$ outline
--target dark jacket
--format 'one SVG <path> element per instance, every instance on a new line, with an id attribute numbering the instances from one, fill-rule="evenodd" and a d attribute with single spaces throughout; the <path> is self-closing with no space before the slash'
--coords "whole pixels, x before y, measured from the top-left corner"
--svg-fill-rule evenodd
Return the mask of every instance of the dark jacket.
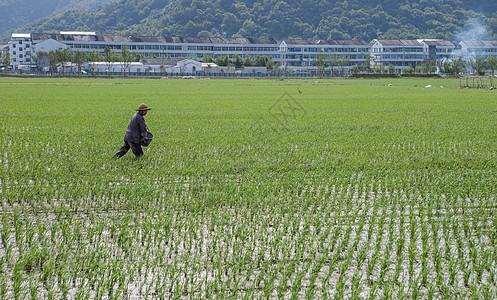
<path id="1" fill-rule="evenodd" d="M 147 132 L 147 127 L 145 123 L 144 117 L 138 112 L 134 114 L 128 126 L 127 130 L 125 134 L 124 140 L 128 142 L 135 143 L 140 143 L 140 139 L 141 135 L 143 132 Z"/>

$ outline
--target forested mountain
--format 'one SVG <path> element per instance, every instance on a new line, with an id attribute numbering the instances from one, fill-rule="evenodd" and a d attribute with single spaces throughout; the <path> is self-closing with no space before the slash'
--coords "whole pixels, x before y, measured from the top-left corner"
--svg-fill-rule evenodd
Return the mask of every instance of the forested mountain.
<path id="1" fill-rule="evenodd" d="M 212 36 L 273 37 L 278 40 L 286 38 L 340 39 L 359 39 L 370 40 L 374 38 L 393 39 L 434 38 L 455 39 L 457 34 L 473 26 L 468 20 L 478 20 L 486 29 L 488 36 L 483 38 L 497 39 L 497 1 L 493 0 L 304 0 L 234 0 L 121 0 L 100 8 L 96 11 L 80 10 L 68 11 L 56 16 L 39 20 L 23 27 L 16 31 L 25 32 L 52 32 L 60 30 L 90 30 L 102 34 L 135 35 L 194 36 Z"/>
<path id="2" fill-rule="evenodd" d="M 91 11 L 97 9 L 102 5 L 117 1 L 118 0 L 0 0 L 0 36 L 11 30 L 15 29 L 21 26 L 42 18 L 69 10 L 86 9 Z"/>

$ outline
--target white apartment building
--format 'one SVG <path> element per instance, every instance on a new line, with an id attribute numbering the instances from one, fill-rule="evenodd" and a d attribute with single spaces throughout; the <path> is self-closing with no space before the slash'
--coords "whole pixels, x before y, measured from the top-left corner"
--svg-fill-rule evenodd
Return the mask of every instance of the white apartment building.
<path id="1" fill-rule="evenodd" d="M 491 56 L 497 56 L 497 41 L 486 41 L 468 40 L 464 40 L 459 43 L 461 46 L 461 51 L 465 56 L 470 57 L 476 57 L 487 58 Z"/>
<path id="2" fill-rule="evenodd" d="M 11 39 L 8 44 L 8 49 L 10 56 L 12 65 L 14 69 L 18 69 L 24 66 L 30 66 L 33 62 L 31 57 L 32 52 L 31 46 L 32 48 L 31 35 L 29 34 L 12 34 Z"/>
<path id="3" fill-rule="evenodd" d="M 93 32 L 62 32 L 58 34 L 37 34 L 25 35 L 31 37 L 32 44 L 35 52 L 40 51 L 47 51 L 51 49 L 55 50 L 59 48 L 67 48 L 74 52 L 79 51 L 89 52 L 96 50 L 103 53 L 105 48 L 109 47 L 115 51 L 120 52 L 123 46 L 127 45 L 130 51 L 135 51 L 147 58 L 194 58 L 201 59 L 207 55 L 213 58 L 228 55 L 231 59 L 238 55 L 243 58 L 247 56 L 254 57 L 260 55 L 265 55 L 272 58 L 275 62 L 280 60 L 279 46 L 273 38 L 218 38 L 196 37 L 130 36 L 110 36 L 98 35 Z"/>
<path id="4" fill-rule="evenodd" d="M 107 46 L 119 53 L 123 46 L 127 45 L 130 51 L 134 51 L 146 58 L 190 58 L 201 60 L 208 55 L 214 59 L 220 56 L 227 56 L 231 59 L 238 55 L 243 58 L 263 55 L 272 58 L 275 63 L 281 62 L 281 68 L 288 70 L 309 70 L 317 69 L 316 63 L 319 59 L 348 61 L 345 67 L 333 66 L 334 70 L 340 68 L 348 72 L 355 66 L 360 67 L 365 66 L 372 58 L 372 64 L 384 68 L 393 68 L 400 70 L 418 66 L 428 59 L 440 60 L 450 58 L 456 52 L 463 56 L 480 57 L 497 56 L 497 41 L 461 41 L 460 43 L 448 41 L 423 39 L 419 40 L 374 40 L 369 43 L 361 40 L 314 40 L 292 39 L 284 40 L 279 44 L 272 38 L 224 38 L 190 37 L 134 36 L 114 36 L 98 35 L 94 32 L 68 32 L 62 31 L 56 34 L 13 34 L 8 44 L 8 51 L 14 69 L 28 68 L 35 63 L 34 58 L 37 52 L 64 49 L 89 52 L 95 50 L 103 53 Z"/>
<path id="5" fill-rule="evenodd" d="M 359 66 L 365 64 L 370 53 L 370 48 L 369 43 L 361 40 L 357 41 L 353 40 L 314 40 L 290 39 L 281 42 L 280 47 L 282 68 L 289 69 L 316 69 L 316 63 L 319 58 L 329 60 L 344 59 L 348 61 L 345 67 L 348 71 L 354 66 Z"/>
<path id="6" fill-rule="evenodd" d="M 374 60 L 373 64 L 383 68 L 389 68 L 393 66 L 395 70 L 400 70 L 407 69 L 411 67 L 415 68 L 417 66 L 422 64 L 425 58 L 423 45 L 418 40 L 378 40 L 376 39 L 372 41 L 372 50 L 371 55 L 373 56 Z"/>
<path id="7" fill-rule="evenodd" d="M 424 51 L 425 59 L 437 61 L 438 60 L 443 60 L 452 58 L 457 49 L 461 47 L 458 44 L 450 41 L 440 40 L 424 39 L 419 41 L 423 47 Z"/>

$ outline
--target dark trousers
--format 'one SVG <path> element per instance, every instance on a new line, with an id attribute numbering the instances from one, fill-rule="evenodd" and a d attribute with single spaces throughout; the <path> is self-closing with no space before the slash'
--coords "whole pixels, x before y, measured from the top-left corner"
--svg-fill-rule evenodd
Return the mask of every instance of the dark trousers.
<path id="1" fill-rule="evenodd" d="M 141 145 L 138 143 L 133 143 L 125 141 L 124 140 L 124 144 L 120 149 L 114 156 L 117 157 L 121 157 L 125 155 L 129 150 L 131 147 L 132 152 L 134 153 L 136 157 L 139 157 L 143 155 L 143 151 Z"/>

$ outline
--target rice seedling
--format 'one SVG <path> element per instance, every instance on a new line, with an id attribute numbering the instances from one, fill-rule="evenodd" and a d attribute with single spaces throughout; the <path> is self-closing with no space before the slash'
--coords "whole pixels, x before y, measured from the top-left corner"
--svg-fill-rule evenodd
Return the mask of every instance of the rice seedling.
<path id="1" fill-rule="evenodd" d="M 497 153 L 494 91 L 457 89 L 457 79 L 402 79 L 387 88 L 391 80 L 322 80 L 318 83 L 302 80 L 128 80 L 0 78 L 2 105 L 17 109 L 4 111 L 0 126 L 0 299 L 88 299 L 213 298 L 372 299 L 495 298 L 497 274 L 496 265 L 497 218 L 495 200 Z M 156 137 L 141 159 L 112 159 L 134 107 L 143 101 L 154 108 L 146 120 Z M 420 89 L 430 81 L 443 80 L 444 89 Z M 292 93 L 296 86 L 302 87 L 303 93 Z"/>

